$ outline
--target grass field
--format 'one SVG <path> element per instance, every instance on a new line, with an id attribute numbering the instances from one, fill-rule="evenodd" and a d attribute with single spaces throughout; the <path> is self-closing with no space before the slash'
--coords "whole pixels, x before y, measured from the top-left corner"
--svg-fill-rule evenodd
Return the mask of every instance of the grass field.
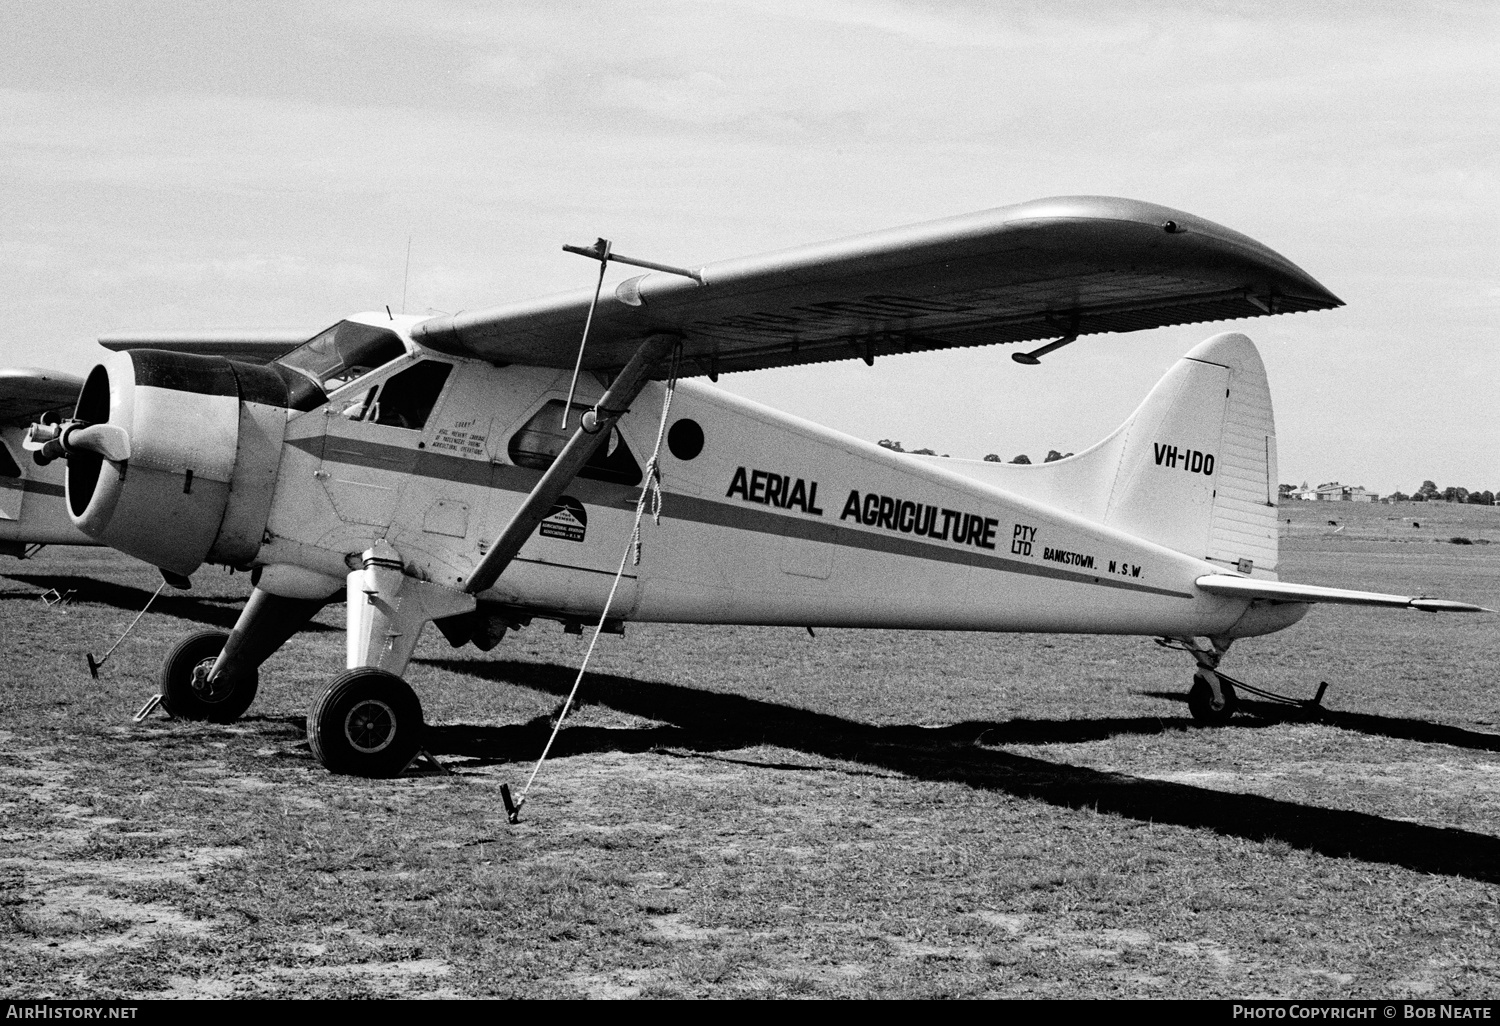
<path id="1" fill-rule="evenodd" d="M 582 697 L 517 826 L 506 824 L 498 785 L 524 783 L 585 644 L 539 622 L 485 657 L 426 636 L 410 672 L 432 725 L 428 747 L 452 773 L 376 782 L 329 776 L 302 743 L 305 707 L 343 663 L 342 607 L 332 607 L 263 668 L 261 693 L 246 719 L 225 728 L 130 716 L 151 693 L 164 651 L 187 630 L 233 624 L 246 578 L 201 571 L 190 597 L 162 598 L 94 682 L 83 653 L 103 653 L 157 585 L 153 570 L 108 552 L 49 550 L 30 562 L 0 562 L 0 996 L 45 996 L 1167 996 L 1500 997 L 1500 703 L 1494 685 L 1500 618 L 1321 607 L 1286 633 L 1237 643 L 1224 668 L 1256 685 L 1304 696 L 1330 681 L 1322 718 L 1255 704 L 1226 729 L 1193 728 L 1184 701 L 1191 661 L 1146 639 L 1038 636 L 637 626 L 602 640 Z M 1500 507 L 1285 505 L 1284 579 L 1458 598 L 1500 608 Z M 68 605 L 47 606 L 37 598 L 50 588 L 77 592 Z"/>

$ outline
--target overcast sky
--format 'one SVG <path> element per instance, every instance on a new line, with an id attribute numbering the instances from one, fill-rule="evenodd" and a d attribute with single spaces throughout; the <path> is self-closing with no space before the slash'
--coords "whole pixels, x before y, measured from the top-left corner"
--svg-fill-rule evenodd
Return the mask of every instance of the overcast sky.
<path id="1" fill-rule="evenodd" d="M 857 435 L 970 457 L 1084 449 L 1119 424 L 1178 356 L 1215 331 L 1244 330 L 1261 345 L 1277 411 L 1283 482 L 1333 481 L 1412 492 L 1423 480 L 1500 490 L 1500 129 L 1500 5 L 1493 3 L 906 3 L 848 0 L 587 3 L 273 2 L 221 5 L 10 0 L 0 7 L 0 277 L 11 310 L 0 366 L 41 365 L 82 372 L 98 358 L 97 335 L 120 329 L 321 325 L 381 305 L 447 312 L 591 285 L 594 266 L 558 248 L 608 235 L 621 253 L 690 265 L 1058 194 L 1116 194 L 1181 208 L 1251 235 L 1300 265 L 1349 304 L 1341 310 L 1085 339 L 1025 369 L 1003 347 L 722 377 L 722 387 Z"/>

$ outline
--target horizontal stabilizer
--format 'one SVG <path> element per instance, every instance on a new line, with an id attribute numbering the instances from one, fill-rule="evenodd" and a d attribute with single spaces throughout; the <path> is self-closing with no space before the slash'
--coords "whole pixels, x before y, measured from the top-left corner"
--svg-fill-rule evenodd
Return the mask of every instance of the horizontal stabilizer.
<path id="1" fill-rule="evenodd" d="M 1495 612 L 1484 607 L 1455 601 L 1348 590 L 1215 574 L 1198 578 L 1196 584 L 1202 590 L 1211 594 L 1244 599 L 1259 599 L 1280 602 L 1329 603 L 1407 608 L 1433 612 Z"/>

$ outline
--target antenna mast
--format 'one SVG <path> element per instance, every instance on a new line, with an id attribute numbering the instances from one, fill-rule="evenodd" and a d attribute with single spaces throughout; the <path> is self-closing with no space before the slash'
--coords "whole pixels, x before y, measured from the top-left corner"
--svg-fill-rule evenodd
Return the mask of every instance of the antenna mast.
<path id="1" fill-rule="evenodd" d="M 407 311 L 407 288 L 409 280 L 410 259 L 412 244 L 412 236 L 409 235 L 406 255 L 405 268 L 403 279 L 403 289 L 401 307 L 404 315 Z"/>

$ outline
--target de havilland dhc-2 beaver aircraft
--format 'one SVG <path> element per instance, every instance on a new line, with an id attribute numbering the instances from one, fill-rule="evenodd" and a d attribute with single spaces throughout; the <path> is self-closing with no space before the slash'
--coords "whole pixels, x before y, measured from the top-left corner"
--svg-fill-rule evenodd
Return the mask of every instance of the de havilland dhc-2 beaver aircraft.
<path id="1" fill-rule="evenodd" d="M 1267 378 L 1255 346 L 1241 333 L 1216 334 L 1182 357 L 1119 430 L 1085 452 L 1051 463 L 1023 466 L 896 453 L 689 379 L 728 372 L 1047 339 L 1024 363 L 1082 335 L 1334 308 L 1342 302 L 1292 263 L 1249 237 L 1177 210 L 1116 198 L 1064 196 L 685 270 L 612 255 L 606 239 L 580 251 L 606 265 L 611 260 L 658 269 L 615 286 L 435 318 L 378 313 L 350 316 L 270 363 L 241 361 L 186 344 L 119 351 L 88 373 L 70 420 L 34 428 L 28 444 L 41 462 L 64 457 L 68 517 L 82 534 L 181 576 L 208 562 L 253 570 L 254 588 L 232 632 L 192 634 L 174 648 L 161 670 L 163 704 L 174 717 L 232 721 L 253 702 L 261 664 L 341 590 L 348 596 L 346 670 L 317 695 L 306 722 L 311 749 L 330 770 L 372 776 L 400 774 L 421 750 L 422 705 L 402 676 L 428 620 L 453 644 L 488 649 L 535 617 L 618 632 L 625 621 L 1148 635 L 1188 650 L 1196 664 L 1188 705 L 1200 721 L 1221 722 L 1235 709 L 1234 689 L 1215 672 L 1233 640 L 1285 629 L 1319 601 L 1472 612 L 1462 603 L 1278 582 L 1276 442 Z M 655 484 L 660 516 L 639 547 L 640 511 Z"/>

